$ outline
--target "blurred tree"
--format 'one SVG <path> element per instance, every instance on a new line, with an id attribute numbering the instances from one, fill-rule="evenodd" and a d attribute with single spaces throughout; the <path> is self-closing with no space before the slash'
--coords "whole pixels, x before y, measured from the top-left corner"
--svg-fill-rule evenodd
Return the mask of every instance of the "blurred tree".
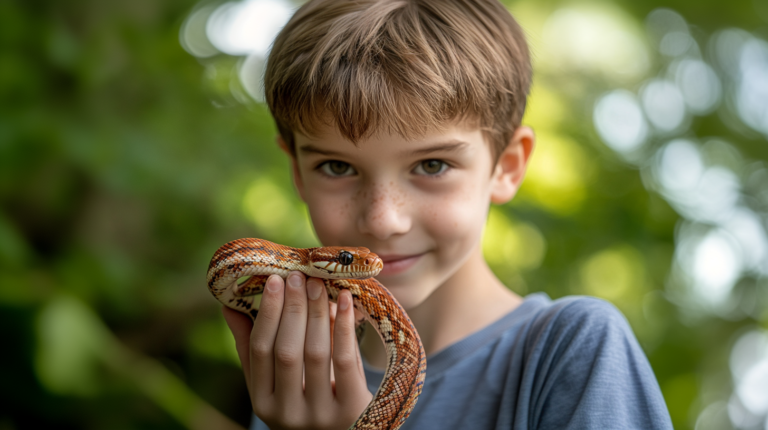
<path id="1" fill-rule="evenodd" d="M 76 0 L 71 2 L 0 0 L 0 338 L 7 342 L 0 357 L 0 428 L 235 428 L 250 421 L 250 406 L 232 341 L 215 302 L 204 289 L 204 270 L 215 248 L 236 237 L 257 236 L 299 247 L 317 244 L 303 208 L 292 189 L 287 162 L 274 144 L 275 129 L 252 81 L 260 62 L 218 52 L 203 32 L 205 21 L 221 2 Z M 628 317 L 653 365 L 677 428 L 760 428 L 760 403 L 734 391 L 756 366 L 733 366 L 760 340 L 758 327 L 768 328 L 768 285 L 757 268 L 742 271 L 716 307 L 698 304 L 686 256 L 701 254 L 711 242 L 716 256 L 722 250 L 717 221 L 703 221 L 656 177 L 668 149 L 694 148 L 703 169 L 719 165 L 734 173 L 742 206 L 751 209 L 765 230 L 768 196 L 766 133 L 757 132 L 734 108 L 739 83 L 711 51 L 714 33 L 733 26 L 747 31 L 724 34 L 742 45 L 753 38 L 757 55 L 768 37 L 766 8 L 758 1 L 691 1 L 573 2 L 520 0 L 506 3 L 527 30 L 536 59 L 535 83 L 525 120 L 538 131 L 539 144 L 521 194 L 510 204 L 492 209 L 485 248 L 499 277 L 520 294 L 545 290 L 551 297 L 586 293 L 610 300 Z M 649 82 L 669 79 L 682 58 L 689 54 L 710 64 L 726 94 L 712 111 L 686 115 L 679 128 L 665 133 L 653 122 L 662 108 L 648 109 Z M 596 107 L 605 100 L 629 100 L 639 114 L 646 134 L 617 147 L 601 125 Z M 665 54 L 650 15 L 661 6 L 678 11 L 693 42 L 682 57 Z M 669 146 L 671 139 L 688 138 L 692 146 Z"/>

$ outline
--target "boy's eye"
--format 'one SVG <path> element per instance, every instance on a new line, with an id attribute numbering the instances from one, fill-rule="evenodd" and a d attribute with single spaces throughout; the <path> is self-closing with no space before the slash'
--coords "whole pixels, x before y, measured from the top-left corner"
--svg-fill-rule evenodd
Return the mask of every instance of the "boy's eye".
<path id="1" fill-rule="evenodd" d="M 354 169 L 347 163 L 342 161 L 332 160 L 324 163 L 320 166 L 321 170 L 326 174 L 330 176 L 347 176 L 355 173 Z"/>
<path id="2" fill-rule="evenodd" d="M 416 173 L 420 174 L 429 175 L 436 175 L 441 173 L 445 171 L 448 166 L 445 162 L 438 160 L 433 159 L 431 160 L 425 160 L 419 163 L 419 164 L 416 168 Z"/>

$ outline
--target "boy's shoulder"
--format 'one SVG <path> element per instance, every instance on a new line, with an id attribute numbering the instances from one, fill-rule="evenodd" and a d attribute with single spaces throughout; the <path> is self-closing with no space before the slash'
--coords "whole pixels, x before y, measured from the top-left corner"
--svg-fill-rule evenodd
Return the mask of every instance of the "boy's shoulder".
<path id="1" fill-rule="evenodd" d="M 654 375 L 646 357 L 624 315 L 611 303 L 598 298 L 583 296 L 571 296 L 553 300 L 545 297 L 529 297 L 538 303 L 537 310 L 528 321 L 524 336 L 525 363 L 527 380 L 520 384 L 528 387 L 527 392 L 533 395 L 531 399 L 546 399 L 545 404 L 540 404 L 533 410 L 570 411 L 564 414 L 548 413 L 537 416 L 543 428 L 607 428 L 614 425 L 618 428 L 671 428 L 669 416 Z"/>
<path id="2" fill-rule="evenodd" d="M 526 301 L 531 301 L 536 309 L 535 313 L 531 316 L 531 322 L 537 329 L 559 332 L 563 330 L 569 333 L 593 331 L 602 331 L 614 329 L 624 329 L 631 330 L 625 317 L 612 303 L 599 298 L 588 296 L 568 296 L 553 300 L 543 293 L 535 293 L 526 297 Z"/>
<path id="3" fill-rule="evenodd" d="M 587 360 L 615 349 L 621 349 L 630 354 L 644 356 L 632 330 L 623 314 L 612 303 L 599 298 L 587 296 L 567 296 L 553 301 L 544 294 L 534 294 L 526 299 L 535 310 L 526 321 L 525 338 L 526 347 L 533 353 L 541 354 L 544 350 L 548 350 L 555 356 L 571 356 L 579 361 Z"/>

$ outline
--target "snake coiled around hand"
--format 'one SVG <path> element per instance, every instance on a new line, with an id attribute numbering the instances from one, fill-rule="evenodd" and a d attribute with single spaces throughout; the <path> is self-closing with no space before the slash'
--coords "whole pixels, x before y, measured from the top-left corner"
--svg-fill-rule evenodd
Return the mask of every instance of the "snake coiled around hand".
<path id="1" fill-rule="evenodd" d="M 258 312 L 254 300 L 263 291 L 267 278 L 273 274 L 286 278 L 291 271 L 298 270 L 308 276 L 322 278 L 330 300 L 336 302 L 340 291 L 345 289 L 351 292 L 355 308 L 374 328 L 384 343 L 388 359 L 384 377 L 372 401 L 350 429 L 398 429 L 403 424 L 415 405 L 423 386 L 426 369 L 425 353 L 417 332 L 406 313 L 389 291 L 373 278 L 383 267 L 381 259 L 366 248 L 343 247 L 293 248 L 254 238 L 245 238 L 229 242 L 216 251 L 209 265 L 207 276 L 209 291 L 225 306 L 246 314 L 255 319 Z M 238 280 L 244 277 L 251 277 L 239 285 Z"/>

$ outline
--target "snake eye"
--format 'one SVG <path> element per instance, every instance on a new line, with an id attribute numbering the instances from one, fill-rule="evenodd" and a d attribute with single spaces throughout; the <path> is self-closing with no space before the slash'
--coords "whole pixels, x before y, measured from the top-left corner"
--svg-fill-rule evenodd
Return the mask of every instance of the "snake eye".
<path id="1" fill-rule="evenodd" d="M 343 265 L 348 265 L 352 263 L 353 261 L 353 256 L 350 252 L 346 251 L 341 251 L 339 254 L 338 259 L 339 263 Z"/>

